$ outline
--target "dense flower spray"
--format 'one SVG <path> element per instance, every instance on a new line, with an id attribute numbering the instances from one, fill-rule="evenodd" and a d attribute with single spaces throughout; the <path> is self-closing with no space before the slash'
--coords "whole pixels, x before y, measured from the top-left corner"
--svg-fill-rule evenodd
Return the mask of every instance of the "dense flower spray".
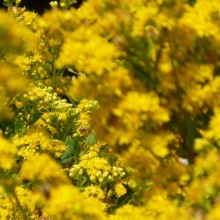
<path id="1" fill-rule="evenodd" d="M 207 1 L 203 0 L 192 1 L 182 0 L 111 0 L 87 0 L 77 9 L 71 7 L 77 3 L 72 0 L 52 1 L 50 10 L 41 15 L 29 11 L 19 6 L 20 1 L 3 0 L 9 10 L 0 12 L 0 182 L 0 219 L 70 219 L 110 219 L 114 220 L 127 219 L 208 219 L 212 220 L 220 218 L 220 185 L 218 179 L 220 172 L 219 160 L 220 136 L 219 132 L 220 120 L 220 25 L 220 2 L 216 0 Z"/>

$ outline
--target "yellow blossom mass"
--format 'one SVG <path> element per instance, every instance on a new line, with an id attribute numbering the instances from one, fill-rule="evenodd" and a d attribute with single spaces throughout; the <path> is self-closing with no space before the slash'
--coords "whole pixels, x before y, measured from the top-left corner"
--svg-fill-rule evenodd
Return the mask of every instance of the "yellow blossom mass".
<path id="1" fill-rule="evenodd" d="M 94 0 L 81 1 L 71 0 L 50 1 L 50 8 L 43 8 L 38 12 L 37 6 L 32 10 L 25 1 L 15 0 L 4 0 L 5 9 L 0 9 L 0 220 L 12 219 L 103 220 L 141 219 L 158 220 L 178 219 L 215 220 L 220 219 L 220 182 L 220 61 L 220 0 Z"/>

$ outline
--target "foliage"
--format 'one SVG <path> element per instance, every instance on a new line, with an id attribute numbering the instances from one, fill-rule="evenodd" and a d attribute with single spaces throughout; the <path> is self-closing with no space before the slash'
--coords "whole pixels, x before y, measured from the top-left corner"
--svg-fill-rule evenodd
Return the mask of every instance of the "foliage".
<path id="1" fill-rule="evenodd" d="M 19 1 L 3 0 L 9 11 L 0 11 L 0 156 L 0 219 L 116 219 L 219 219 L 220 207 L 219 203 L 220 193 L 219 175 L 220 145 L 220 76 L 220 3 L 216 0 L 207 1 L 203 0 L 192 1 L 180 0 L 111 0 L 86 0 L 78 10 L 70 7 L 77 2 L 72 0 L 51 1 L 52 10 L 45 12 L 42 16 L 19 7 Z"/>

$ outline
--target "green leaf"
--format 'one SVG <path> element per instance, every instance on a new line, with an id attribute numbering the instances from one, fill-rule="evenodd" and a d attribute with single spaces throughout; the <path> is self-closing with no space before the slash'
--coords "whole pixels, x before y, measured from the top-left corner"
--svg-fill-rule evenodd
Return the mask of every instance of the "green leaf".
<path id="1" fill-rule="evenodd" d="M 3 3 L 4 6 L 8 7 L 11 6 L 7 3 Z"/>
<path id="2" fill-rule="evenodd" d="M 74 154 L 77 158 L 78 159 L 79 159 L 80 151 L 80 145 L 78 140 L 76 140 L 74 146 Z"/>
<path id="3" fill-rule="evenodd" d="M 32 183 L 31 181 L 27 181 L 29 182 L 25 182 L 22 184 L 23 188 L 30 189 L 31 189 Z"/>
<path id="4" fill-rule="evenodd" d="M 121 206 L 127 204 L 128 202 L 131 198 L 131 193 L 127 193 L 123 195 L 118 198 L 118 206 Z"/>
<path id="5" fill-rule="evenodd" d="M 62 76 L 65 70 L 65 67 L 62 68 L 56 73 L 57 77 L 58 77 Z"/>
<path id="6" fill-rule="evenodd" d="M 61 158 L 61 160 L 65 159 L 66 158 L 70 155 L 72 155 L 74 152 L 74 142 L 71 137 L 68 136 L 65 142 L 65 144 L 68 146 L 68 150 L 64 152 Z"/>
<path id="7" fill-rule="evenodd" d="M 74 143 L 73 139 L 69 136 L 67 136 L 65 141 L 65 145 L 69 146 L 70 147 L 74 145 Z"/>
<path id="8" fill-rule="evenodd" d="M 61 158 L 61 163 L 65 164 L 71 162 L 73 158 L 73 156 L 76 156 L 77 160 L 79 159 L 80 150 L 79 141 L 77 140 L 74 141 L 70 136 L 67 136 L 65 143 L 65 145 L 69 146 L 68 147 L 68 150 L 64 152 Z"/>
<path id="9" fill-rule="evenodd" d="M 86 176 L 83 176 L 82 178 L 78 180 L 77 185 L 80 187 L 82 187 L 87 181 L 88 180 Z"/>
<path id="10" fill-rule="evenodd" d="M 79 73 L 75 71 L 71 68 L 67 68 L 68 72 L 70 72 L 74 74 L 78 74 Z"/>
<path id="11" fill-rule="evenodd" d="M 18 119 L 16 119 L 15 122 L 15 133 L 20 133 L 22 130 L 22 122 Z"/>
<path id="12" fill-rule="evenodd" d="M 61 159 L 61 163 L 63 164 L 67 164 L 71 162 L 73 158 L 72 156 L 68 156 L 67 158 L 63 159 Z"/>
<path id="13" fill-rule="evenodd" d="M 89 147 L 94 145 L 97 141 L 96 133 L 94 132 L 90 133 L 90 135 L 86 138 L 86 142 Z"/>
<path id="14" fill-rule="evenodd" d="M 192 148 L 195 138 L 198 136 L 198 133 L 196 125 L 194 121 L 189 121 L 187 124 L 186 139 L 186 145 L 188 148 Z"/>

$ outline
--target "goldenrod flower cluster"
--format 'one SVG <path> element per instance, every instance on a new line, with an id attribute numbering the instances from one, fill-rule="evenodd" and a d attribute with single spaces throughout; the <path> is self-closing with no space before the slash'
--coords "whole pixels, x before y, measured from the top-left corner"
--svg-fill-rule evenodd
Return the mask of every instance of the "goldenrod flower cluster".
<path id="1" fill-rule="evenodd" d="M 78 10 L 73 7 L 78 1 L 72 0 L 50 1 L 51 9 L 40 15 L 19 6 L 20 0 L 3 0 L 8 7 L 7 11 L 0 10 L 0 220 L 13 219 L 97 220 L 146 219 L 157 219 L 161 220 L 174 219 L 220 219 L 220 100 L 220 1 L 216 0 L 92 0 L 84 1 Z"/>

